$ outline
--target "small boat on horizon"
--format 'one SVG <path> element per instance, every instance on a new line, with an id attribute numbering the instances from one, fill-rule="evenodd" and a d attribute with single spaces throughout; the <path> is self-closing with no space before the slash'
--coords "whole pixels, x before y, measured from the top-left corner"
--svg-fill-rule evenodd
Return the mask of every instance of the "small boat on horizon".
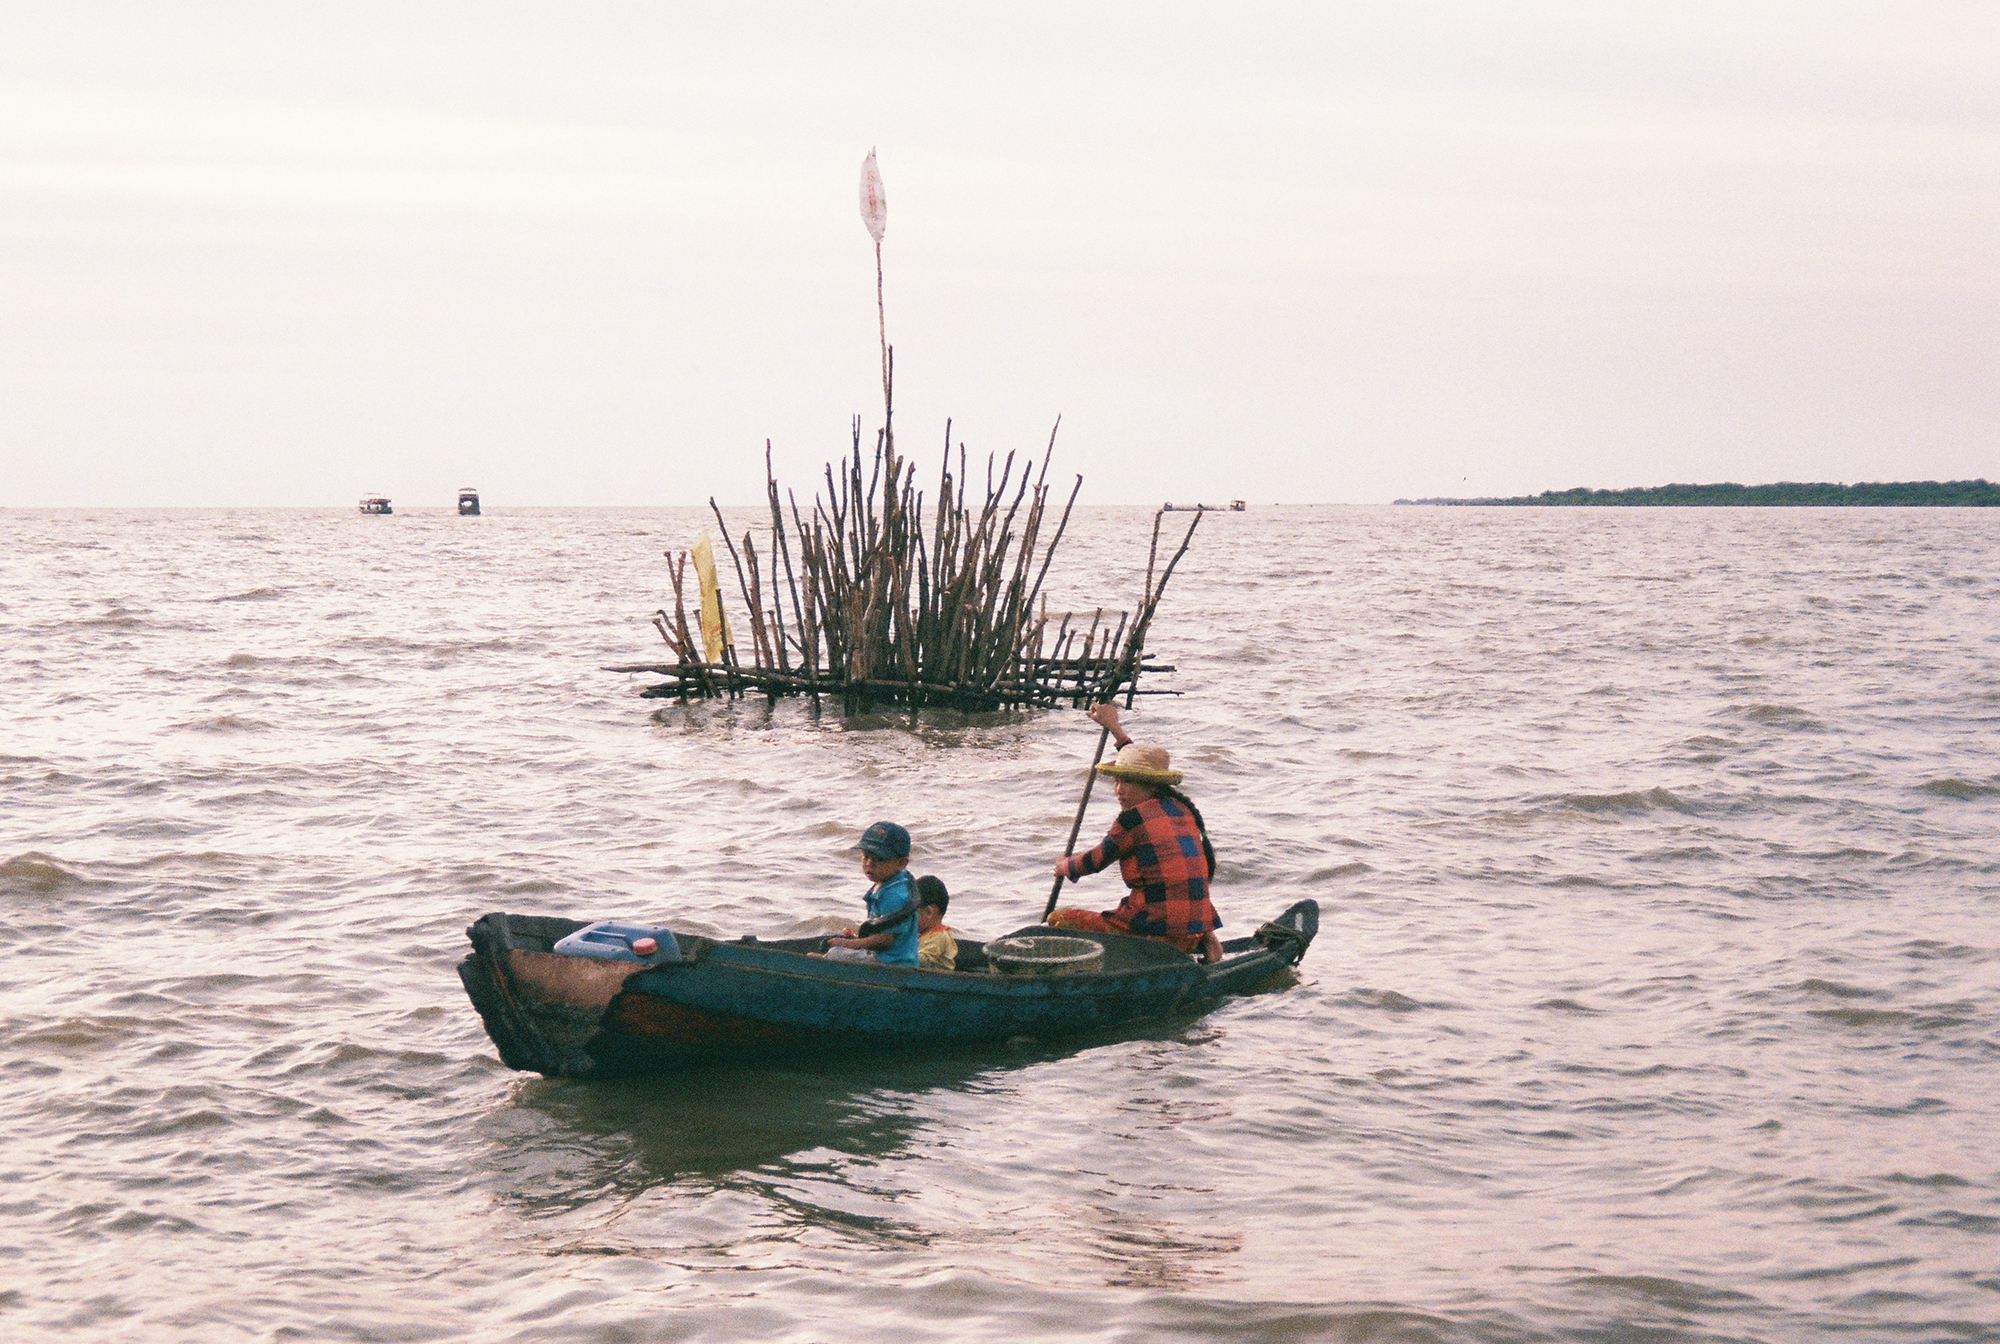
<path id="1" fill-rule="evenodd" d="M 481 512 L 478 491 L 472 487 L 461 487 L 458 493 L 457 509 L 460 516 L 479 516 Z"/>
<path id="2" fill-rule="evenodd" d="M 1194 512 L 1247 511 L 1246 500 L 1236 499 L 1230 501 L 1227 506 L 1206 504 L 1184 505 L 1177 505 L 1171 502 L 1163 503 L 1162 512 Z"/>
<path id="3" fill-rule="evenodd" d="M 393 513 L 390 500 L 387 496 L 373 495 L 366 495 L 361 498 L 359 505 L 359 512 L 363 514 L 384 515 L 389 515 Z"/>
<path id="4" fill-rule="evenodd" d="M 464 987 L 507 1066 L 552 1077 L 587 1078 L 667 1072 L 710 1062 L 901 1050 L 952 1052 L 1023 1036 L 1047 1040 L 1111 1030 L 1172 1015 L 1205 1013 L 1226 997 L 1258 990 L 1300 963 L 1317 932 L 1318 904 L 1303 899 L 1247 937 L 1226 941 L 1220 961 L 1206 965 L 1159 940 L 1034 925 L 993 942 L 961 941 L 954 970 L 834 961 L 808 956 L 824 947 L 824 938 L 726 941 L 650 927 L 592 924 L 568 918 L 489 913 L 466 930 L 473 950 L 456 968 Z M 1098 946 L 1087 970 L 1061 974 L 1024 973 L 1017 948 L 1080 941 Z"/>

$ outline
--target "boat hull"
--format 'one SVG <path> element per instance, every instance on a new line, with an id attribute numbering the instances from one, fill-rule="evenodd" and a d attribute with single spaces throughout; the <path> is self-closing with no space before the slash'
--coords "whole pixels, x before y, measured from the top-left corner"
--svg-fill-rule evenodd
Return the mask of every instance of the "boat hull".
<path id="1" fill-rule="evenodd" d="M 1222 962 L 1206 967 L 1156 941 L 1111 934 L 1082 934 L 1105 946 L 1104 968 L 1095 974 L 1055 977 L 1009 976 L 986 971 L 981 944 L 963 943 L 958 972 L 827 961 L 805 956 L 816 940 L 722 942 L 696 937 L 681 939 L 682 961 L 649 968 L 552 954 L 553 942 L 583 925 L 578 920 L 487 914 L 467 931 L 474 949 L 459 966 L 460 977 L 508 1066 L 552 1076 L 587 1077 L 668 1071 L 714 1061 L 911 1049 L 947 1051 L 1023 1036 L 1046 1040 L 1105 1031 L 1175 1013 L 1200 1012 L 1226 996 L 1258 988 L 1298 963 L 1317 930 L 1317 906 L 1300 901 L 1253 937 L 1226 944 Z"/>

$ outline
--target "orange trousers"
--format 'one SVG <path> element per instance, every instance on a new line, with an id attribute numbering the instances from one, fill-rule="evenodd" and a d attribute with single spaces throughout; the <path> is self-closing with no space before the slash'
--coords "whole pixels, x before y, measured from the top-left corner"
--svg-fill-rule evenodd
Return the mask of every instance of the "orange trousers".
<path id="1" fill-rule="evenodd" d="M 1049 927 L 1098 932 L 1129 933 L 1128 929 L 1119 928 L 1109 923 L 1101 913 L 1073 908 L 1059 908 L 1051 913 L 1045 922 Z M 1180 951 L 1191 954 L 1198 952 L 1203 944 L 1203 935 L 1176 936 L 1164 935 L 1141 935 L 1168 943 Z"/>

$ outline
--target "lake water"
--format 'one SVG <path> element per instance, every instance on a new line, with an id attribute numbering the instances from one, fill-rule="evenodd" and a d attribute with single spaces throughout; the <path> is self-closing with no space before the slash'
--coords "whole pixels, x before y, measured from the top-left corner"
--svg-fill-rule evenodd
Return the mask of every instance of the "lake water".
<path id="1" fill-rule="evenodd" d="M 791 703 L 666 704 L 601 666 L 661 656 L 647 615 L 666 598 L 664 550 L 692 540 L 697 511 L 507 511 L 469 520 L 441 511 L 0 512 L 0 946 L 0 1325 L 10 1339 L 667 1340 L 1998 1340 L 2000 1323 L 2000 511 L 1266 508 L 1204 520 L 1150 640 L 1183 696 L 1142 699 L 1131 728 L 1171 748 L 1222 854 L 1216 904 L 1238 934 L 1304 895 L 1322 903 L 1322 932 L 1295 982 L 1184 1021 L 1071 1049 L 1024 1043 L 958 1058 L 741 1067 L 641 1083 L 550 1082 L 503 1068 L 452 973 L 481 912 L 654 916 L 700 933 L 804 933 L 853 920 L 863 882 L 845 847 L 873 819 L 901 819 L 954 894 L 953 926 L 991 936 L 1038 914 L 1096 736 L 1076 712 L 846 721 Z M 1150 511 L 1083 512 L 1049 581 L 1056 606 L 1126 605 L 1140 583 Z M 1105 909 L 1118 895 L 1108 874 L 1072 890 Z"/>

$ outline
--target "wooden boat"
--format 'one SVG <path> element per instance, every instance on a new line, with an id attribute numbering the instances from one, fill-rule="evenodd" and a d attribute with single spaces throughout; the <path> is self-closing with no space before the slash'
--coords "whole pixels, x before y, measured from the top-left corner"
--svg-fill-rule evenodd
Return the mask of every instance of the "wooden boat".
<path id="1" fill-rule="evenodd" d="M 876 1050 L 948 1050 L 1023 1036 L 1051 1040 L 1168 1016 L 1206 1011 L 1226 996 L 1254 990 L 1299 963 L 1317 933 L 1318 905 L 1302 900 L 1248 937 L 1227 941 L 1221 961 L 1205 965 L 1154 939 L 1066 930 L 1060 935 L 1101 944 L 1101 967 L 1088 974 L 1038 976 L 999 973 L 988 960 L 986 943 L 960 941 L 957 969 L 946 971 L 809 958 L 824 939 L 725 941 L 683 934 L 669 940 L 680 958 L 653 965 L 556 953 L 555 943 L 590 926 L 579 920 L 498 913 L 484 915 L 467 930 L 474 950 L 458 965 L 459 977 L 507 1066 L 550 1076 L 585 1078 L 668 1071 L 705 1062 Z M 1039 924 L 1009 938 L 1053 933 Z"/>
<path id="2" fill-rule="evenodd" d="M 390 498 L 377 495 L 370 495 L 361 497 L 359 505 L 359 512 L 363 514 L 388 515 L 393 513 Z"/>

